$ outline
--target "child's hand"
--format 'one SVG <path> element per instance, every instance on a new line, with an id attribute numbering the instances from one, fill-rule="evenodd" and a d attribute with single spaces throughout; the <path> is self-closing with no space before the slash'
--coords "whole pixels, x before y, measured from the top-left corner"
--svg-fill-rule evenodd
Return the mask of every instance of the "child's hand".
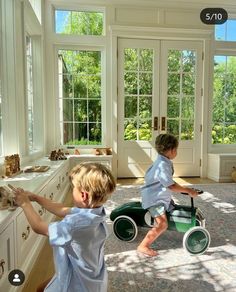
<path id="1" fill-rule="evenodd" d="M 194 197 L 198 196 L 199 193 L 194 189 L 189 188 L 188 191 L 189 196 L 194 198 Z"/>
<path id="2" fill-rule="evenodd" d="M 26 192 L 22 189 L 21 188 L 17 188 L 14 192 L 15 196 L 14 201 L 15 199 L 15 202 L 18 206 L 23 207 L 25 204 L 30 203 L 30 198 L 28 194 L 27 193 L 29 192 Z"/>

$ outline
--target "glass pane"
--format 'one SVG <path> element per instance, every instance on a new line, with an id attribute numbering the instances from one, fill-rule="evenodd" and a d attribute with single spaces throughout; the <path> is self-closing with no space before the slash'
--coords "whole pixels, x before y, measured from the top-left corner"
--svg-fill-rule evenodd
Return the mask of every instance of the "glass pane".
<path id="1" fill-rule="evenodd" d="M 193 119 L 194 117 L 194 96 L 184 96 L 182 99 L 182 112 L 181 117 L 185 119 Z"/>
<path id="2" fill-rule="evenodd" d="M 168 96 L 167 109 L 167 114 L 168 118 L 179 118 L 180 112 L 180 98 L 177 96 Z"/>
<path id="3" fill-rule="evenodd" d="M 83 54 L 83 62 L 86 66 L 84 69 L 83 67 L 83 71 L 88 73 L 91 74 L 96 74 L 101 72 L 101 52 L 95 51 L 86 51 L 85 50 L 86 54 Z M 81 58 L 82 60 L 82 55 Z"/>
<path id="4" fill-rule="evenodd" d="M 193 120 L 182 120 L 181 123 L 181 140 L 191 140 L 195 137 L 193 137 L 194 133 L 194 124 Z"/>
<path id="5" fill-rule="evenodd" d="M 74 111 L 75 119 L 76 123 L 78 120 L 79 122 L 82 121 L 87 121 L 87 100 L 74 100 Z"/>
<path id="6" fill-rule="evenodd" d="M 225 117 L 225 121 L 228 122 L 235 122 L 236 120 L 236 97 L 235 95 L 231 95 L 231 97 L 230 95 L 226 101 Z"/>
<path id="7" fill-rule="evenodd" d="M 182 90 L 183 94 L 190 95 L 194 95 L 195 87 L 195 76 L 191 74 L 183 74 L 182 78 L 183 78 Z"/>
<path id="8" fill-rule="evenodd" d="M 86 123 L 76 123 L 74 124 L 75 130 L 75 136 L 73 142 L 74 145 L 87 145 L 88 143 L 88 130 L 87 128 L 88 124 Z"/>
<path id="9" fill-rule="evenodd" d="M 223 24 L 219 25 L 215 25 L 215 40 L 222 41 L 226 39 L 226 22 Z"/>
<path id="10" fill-rule="evenodd" d="M 215 124 L 212 129 L 212 143 L 215 144 L 222 144 L 223 142 L 224 133 L 223 135 L 224 126 L 222 124 Z"/>
<path id="11" fill-rule="evenodd" d="M 62 79 L 63 85 L 62 83 L 63 89 L 63 97 L 68 98 L 68 97 L 72 97 L 72 75 L 67 74 L 63 74 L 63 81 Z"/>
<path id="12" fill-rule="evenodd" d="M 138 84 L 137 73 L 132 73 L 126 72 L 128 73 L 125 73 L 124 79 L 125 87 L 124 85 L 125 93 L 126 94 L 137 94 L 138 92 Z"/>
<path id="13" fill-rule="evenodd" d="M 139 84 L 140 88 L 139 89 L 139 94 L 153 95 L 152 94 L 152 75 L 153 77 L 152 73 L 140 73 L 139 76 L 140 77 Z"/>
<path id="14" fill-rule="evenodd" d="M 101 122 L 101 100 L 89 100 L 88 103 L 88 112 L 89 122 Z"/>
<path id="15" fill-rule="evenodd" d="M 235 33 L 236 29 L 236 20 L 227 20 L 226 24 L 227 28 L 226 33 L 226 40 L 229 41 L 236 41 L 236 37 Z"/>
<path id="16" fill-rule="evenodd" d="M 176 120 L 172 119 L 173 120 L 168 119 L 167 122 L 167 132 L 174 135 L 178 138 L 179 136 L 179 121 L 177 118 Z"/>
<path id="17" fill-rule="evenodd" d="M 189 51 L 185 50 L 184 49 L 183 54 L 182 58 L 183 56 L 182 62 L 183 72 L 194 72 L 195 68 L 195 62 L 196 58 L 195 53 L 194 51 Z"/>
<path id="18" fill-rule="evenodd" d="M 74 98 L 87 98 L 88 84 L 87 75 L 81 75 L 77 76 L 77 75 L 73 77 L 74 87 Z"/>
<path id="19" fill-rule="evenodd" d="M 97 51 L 82 51 L 60 50 L 58 57 L 59 81 L 59 96 L 63 96 L 65 98 L 60 100 L 60 112 L 60 117 L 64 122 L 71 121 L 74 132 L 72 137 L 70 137 L 71 143 L 84 145 L 101 143 L 101 125 L 99 125 L 99 140 L 94 141 L 98 136 L 98 130 L 93 127 L 89 128 L 89 122 L 97 122 L 101 123 L 101 97 L 101 52 Z M 68 142 L 68 136 L 65 132 L 66 141 Z M 92 137 L 89 136 L 89 130 Z M 62 71 L 65 74 L 61 74 Z"/>
<path id="20" fill-rule="evenodd" d="M 176 73 L 178 74 L 168 74 L 168 95 L 175 95 L 180 94 L 180 74 Z"/>
<path id="21" fill-rule="evenodd" d="M 226 128 L 225 126 L 224 143 L 227 144 L 232 144 L 236 143 L 236 123 L 232 124 L 229 124 Z"/>
<path id="22" fill-rule="evenodd" d="M 88 98 L 101 98 L 101 76 L 97 76 L 91 75 L 93 76 L 88 76 Z"/>
<path id="23" fill-rule="evenodd" d="M 213 104 L 212 119 L 213 123 L 212 132 L 212 144 L 230 144 L 235 143 L 235 138 L 234 133 L 236 117 L 236 82 L 235 84 L 236 76 L 236 56 L 215 56 L 214 63 L 214 72 L 213 95 Z"/>
<path id="24" fill-rule="evenodd" d="M 69 34 L 71 30 L 70 25 L 70 19 L 71 15 L 70 11 L 55 10 L 55 29 L 56 33 L 63 33 L 68 32 Z"/>
<path id="25" fill-rule="evenodd" d="M 89 144 L 97 145 L 101 144 L 101 123 L 89 123 Z"/>
<path id="26" fill-rule="evenodd" d="M 127 71 L 137 71 L 138 69 L 138 58 L 137 49 L 126 48 L 124 51 L 124 59 L 125 57 L 124 66 L 124 70 Z"/>
<path id="27" fill-rule="evenodd" d="M 103 35 L 103 13 L 99 12 L 79 11 L 68 11 L 56 10 L 55 13 L 55 29 L 56 33 L 70 34 L 87 35 Z"/>
<path id="28" fill-rule="evenodd" d="M 138 132 L 139 136 L 138 139 L 141 140 L 150 141 L 152 138 L 152 131 L 151 127 L 152 121 L 150 120 L 146 121 L 141 121 L 139 126 L 139 130 Z"/>
<path id="29" fill-rule="evenodd" d="M 137 97 L 130 96 L 126 96 L 125 98 L 124 117 L 127 118 L 134 118 L 136 117 L 138 112 L 137 111 Z"/>
<path id="30" fill-rule="evenodd" d="M 151 119 L 152 117 L 152 97 L 151 97 L 147 96 L 149 97 L 140 97 L 139 100 L 139 116 L 142 120 L 142 118 L 148 119 L 147 118 Z"/>
<path id="31" fill-rule="evenodd" d="M 73 121 L 73 100 L 69 99 L 63 99 L 63 119 L 65 122 L 69 121 Z"/>
<path id="32" fill-rule="evenodd" d="M 153 50 L 149 49 L 140 49 L 140 61 L 139 63 L 141 72 L 142 71 L 151 71 L 152 73 L 153 61 Z"/>
<path id="33" fill-rule="evenodd" d="M 137 140 L 137 123 L 135 119 L 125 119 L 124 122 L 124 140 Z"/>
<path id="34" fill-rule="evenodd" d="M 236 41 L 236 37 L 235 33 L 236 27 L 236 20 L 234 19 L 228 19 L 224 24 L 220 25 L 215 25 L 215 40 L 220 41 Z"/>
<path id="35" fill-rule="evenodd" d="M 63 123 L 63 140 L 64 144 L 73 144 L 73 124 L 71 123 Z"/>
<path id="36" fill-rule="evenodd" d="M 169 50 L 168 55 L 168 72 L 180 72 L 181 60 L 181 51 L 175 50 Z"/>

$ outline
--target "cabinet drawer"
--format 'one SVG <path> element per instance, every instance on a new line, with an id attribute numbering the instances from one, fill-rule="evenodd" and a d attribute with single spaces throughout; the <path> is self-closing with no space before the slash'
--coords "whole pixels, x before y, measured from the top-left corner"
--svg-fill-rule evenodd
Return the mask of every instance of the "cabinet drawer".
<path id="1" fill-rule="evenodd" d="M 14 255 L 13 234 L 13 221 L 0 235 L 0 291 L 9 291 L 12 286 L 10 284 L 8 280 L 8 275 L 10 271 L 14 269 Z"/>
<path id="2" fill-rule="evenodd" d="M 31 249 L 34 245 L 38 235 L 33 231 L 25 216 L 24 211 L 17 216 L 16 221 L 16 235 L 17 255 L 17 266 L 21 266 L 27 261 L 27 257 L 30 256 Z M 35 210 L 38 210 L 38 206 L 35 204 L 33 204 Z"/>

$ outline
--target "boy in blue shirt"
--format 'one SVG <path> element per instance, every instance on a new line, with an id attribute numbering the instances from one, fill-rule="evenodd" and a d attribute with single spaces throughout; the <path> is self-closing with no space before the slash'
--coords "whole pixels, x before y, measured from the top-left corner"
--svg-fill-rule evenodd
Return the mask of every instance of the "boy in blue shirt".
<path id="1" fill-rule="evenodd" d="M 105 211 L 103 205 L 107 200 L 115 189 L 115 181 L 110 171 L 104 165 L 97 163 L 82 163 L 71 170 L 70 176 L 73 187 L 73 198 L 75 207 L 71 208 L 67 207 L 60 203 L 53 202 L 45 198 L 18 188 L 15 192 L 16 198 L 16 202 L 23 210 L 33 230 L 37 233 L 48 236 L 50 244 L 53 248 L 54 262 L 56 272 L 53 278 L 43 283 L 37 291 L 56 292 L 73 292 L 77 291 L 82 292 L 103 292 L 107 291 L 107 273 L 104 258 L 104 244 L 108 234 L 105 219 Z M 43 221 L 34 209 L 30 201 L 35 201 L 50 212 L 58 216 L 64 218 L 60 221 L 49 224 Z"/>
<path id="2" fill-rule="evenodd" d="M 144 209 L 148 209 L 152 217 L 155 218 L 156 224 L 151 230 L 149 230 L 146 236 L 137 248 L 138 251 L 149 256 L 156 256 L 157 252 L 150 248 L 151 244 L 168 228 L 168 224 L 166 215 L 166 211 L 170 211 L 173 207 L 171 198 L 173 192 L 181 192 L 188 193 L 192 197 L 199 195 L 196 191 L 190 188 L 180 186 L 173 179 L 173 173 L 174 173 L 172 161 L 177 155 L 178 141 L 176 137 L 170 134 L 161 134 L 156 138 L 155 145 L 158 155 L 156 160 L 147 171 L 145 175 L 145 185 L 141 188 L 142 202 L 142 206 Z"/>

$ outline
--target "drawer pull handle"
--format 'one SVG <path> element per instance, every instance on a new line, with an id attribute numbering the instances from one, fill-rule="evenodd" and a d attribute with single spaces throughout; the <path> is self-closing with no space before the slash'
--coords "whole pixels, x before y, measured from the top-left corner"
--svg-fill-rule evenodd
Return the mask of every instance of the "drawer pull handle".
<path id="1" fill-rule="evenodd" d="M 60 188 L 60 182 L 57 186 L 57 190 L 61 189 Z"/>
<path id="2" fill-rule="evenodd" d="M 28 236 L 29 238 L 30 232 L 30 226 L 27 226 L 27 232 L 23 232 L 22 234 L 22 238 L 25 240 L 27 240 Z"/>
<path id="3" fill-rule="evenodd" d="M 1 279 L 4 273 L 4 268 L 5 262 L 2 258 L 0 261 L 1 272 L 0 273 L 0 279 Z"/>
<path id="4" fill-rule="evenodd" d="M 53 198 L 54 194 L 52 192 L 49 197 L 51 201 Z"/>
<path id="5" fill-rule="evenodd" d="M 41 209 L 39 210 L 38 211 L 39 215 L 42 216 L 43 214 L 43 210 Z"/>

